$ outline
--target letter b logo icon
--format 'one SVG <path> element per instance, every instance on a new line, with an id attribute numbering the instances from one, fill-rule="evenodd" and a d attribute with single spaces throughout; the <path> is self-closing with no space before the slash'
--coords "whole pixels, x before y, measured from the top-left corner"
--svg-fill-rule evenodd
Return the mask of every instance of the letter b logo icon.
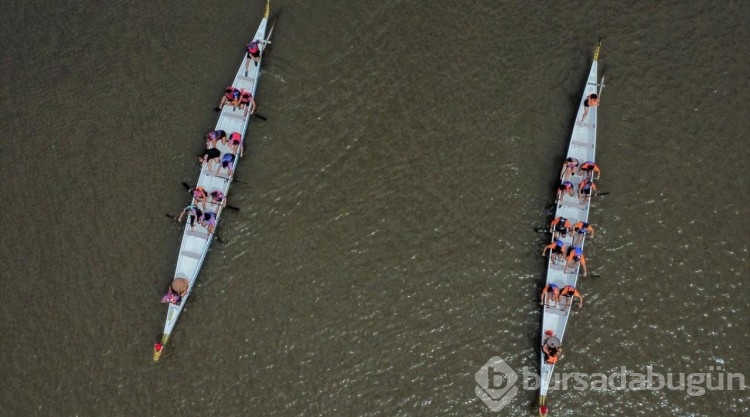
<path id="1" fill-rule="evenodd" d="M 512 399 L 518 394 L 518 387 L 515 385 L 518 380 L 518 375 L 502 358 L 495 356 L 479 369 L 475 375 L 475 380 L 477 383 L 475 390 L 476 395 L 493 411 L 499 411 L 509 404 Z"/>

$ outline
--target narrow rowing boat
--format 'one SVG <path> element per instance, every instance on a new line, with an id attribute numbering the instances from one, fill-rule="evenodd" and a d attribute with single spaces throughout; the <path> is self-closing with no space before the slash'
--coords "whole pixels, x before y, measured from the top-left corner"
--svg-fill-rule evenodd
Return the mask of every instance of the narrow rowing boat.
<path id="1" fill-rule="evenodd" d="M 584 112 L 584 101 L 593 93 L 601 94 L 604 78 L 598 84 L 598 58 L 601 42 L 597 42 L 590 71 L 580 102 L 569 144 L 567 157 L 574 158 L 582 164 L 586 161 L 594 161 L 596 144 L 597 106 L 589 107 L 587 117 L 581 122 Z M 543 300 L 543 317 L 541 333 L 542 346 L 548 342 L 548 338 L 555 337 L 559 340 L 549 344 L 562 344 L 563 338 L 570 315 L 572 302 Z M 568 219 L 572 225 L 579 221 L 588 222 L 590 198 L 580 203 L 578 196 L 563 194 L 556 204 L 555 218 L 562 217 Z M 555 285 L 560 289 L 570 286 L 576 287 L 580 264 L 568 269 L 565 261 L 561 262 L 550 255 L 547 268 L 546 285 Z M 545 358 L 545 353 L 541 351 L 539 407 L 539 414 L 543 417 L 547 415 L 546 397 L 551 384 L 555 363 L 549 363 Z M 569 180 L 576 190 L 584 177 L 572 175 Z M 573 233 L 560 238 L 568 248 L 573 246 Z M 574 245 L 583 249 L 585 237 Z"/>
<path id="2" fill-rule="evenodd" d="M 179 301 L 169 304 L 161 342 L 154 344 L 153 360 L 158 361 L 193 288 L 215 233 L 188 215 L 177 260 L 173 283 L 178 282 L 185 290 Z M 270 42 L 270 37 L 274 27 L 265 35 L 269 17 L 270 5 L 267 1 L 264 15 L 252 41 L 257 41 L 260 51 L 260 59 L 257 65 L 247 62 L 250 58 L 245 54 L 232 85 L 235 89 L 248 90 L 255 96 L 259 79 L 263 52 Z M 215 130 L 223 130 L 229 135 L 236 132 L 240 135 L 243 145 L 246 141 L 246 131 L 251 116 L 242 109 L 234 107 L 228 102 L 220 112 Z M 234 174 L 230 169 L 223 172 L 213 167 L 209 170 L 209 165 L 204 163 L 195 187 L 202 187 L 209 194 L 216 190 L 227 196 Z M 232 164 L 235 168 L 241 152 L 218 140 L 215 145 L 221 152 L 222 156 L 236 154 Z M 221 216 L 221 205 L 207 203 L 204 210 L 215 213 L 215 225 Z M 195 226 L 190 225 L 195 222 Z"/>

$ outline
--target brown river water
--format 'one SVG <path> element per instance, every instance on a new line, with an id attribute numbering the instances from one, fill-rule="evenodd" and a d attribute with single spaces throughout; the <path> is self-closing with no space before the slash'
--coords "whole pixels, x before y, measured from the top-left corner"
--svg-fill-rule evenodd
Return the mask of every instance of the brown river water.
<path id="1" fill-rule="evenodd" d="M 585 2 L 438 1 L 320 2 L 273 1 L 271 13 L 280 13 L 256 99 L 268 122 L 251 122 L 246 150 L 228 200 L 242 211 L 225 213 L 217 231 L 226 245 L 214 244 L 162 361 L 151 362 L 151 349 L 162 329 L 166 308 L 158 300 L 173 275 L 181 228 L 164 214 L 176 214 L 188 200 L 180 183 L 198 178 L 194 157 L 203 148 L 202 135 L 216 124 L 215 108 L 224 86 L 230 83 L 264 10 L 262 1 L 3 2 L 1 89 L 3 232 L 0 238 L 0 416 L 533 416 L 537 392 L 523 389 L 504 410 L 494 414 L 475 394 L 475 372 L 495 355 L 517 370 L 537 368 L 541 312 L 538 301 L 546 264 L 539 254 L 548 237 L 533 230 L 550 220 L 546 212 L 598 36 L 604 38 L 599 67 L 607 73 L 599 111 L 597 161 L 603 169 L 599 189 L 610 194 L 594 200 L 590 218 L 597 235 L 587 246 L 588 268 L 600 276 L 579 280 L 586 304 L 572 315 L 558 372 L 611 373 L 617 370 L 686 373 L 721 371 L 750 375 L 745 342 L 750 337 L 749 194 L 750 3 L 741 1 Z M 690 395 L 683 389 L 554 391 L 548 398 L 552 416 L 737 416 L 750 414 L 750 391 L 735 388 Z"/>

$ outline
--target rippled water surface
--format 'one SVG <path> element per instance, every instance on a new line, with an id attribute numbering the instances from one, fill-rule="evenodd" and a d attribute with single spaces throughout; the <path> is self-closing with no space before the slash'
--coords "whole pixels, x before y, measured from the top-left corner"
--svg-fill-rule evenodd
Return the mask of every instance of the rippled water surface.
<path id="1" fill-rule="evenodd" d="M 594 202 L 591 217 L 597 236 L 587 247 L 588 267 L 602 277 L 581 280 L 586 305 L 573 313 L 559 372 L 611 373 L 623 366 L 633 372 L 709 372 L 709 366 L 750 375 L 744 340 L 750 337 L 748 149 L 748 2 L 538 3 L 484 1 L 274 2 L 272 12 L 281 12 L 258 92 L 259 109 L 269 120 L 250 124 L 248 145 L 229 198 L 242 212 L 226 212 L 218 231 L 226 244 L 212 249 L 162 362 L 153 365 L 150 352 L 166 318 L 159 297 L 173 274 L 180 237 L 179 225 L 166 219 L 188 201 L 179 182 L 197 178 L 193 156 L 202 149 L 202 135 L 215 124 L 218 97 L 237 69 L 244 45 L 262 17 L 263 3 L 232 0 L 221 2 L 64 2 L 42 1 L 2 4 L 2 181 L 5 227 L 1 237 L 0 320 L 0 414 L 10 416 L 192 415 L 209 416 L 522 416 L 535 414 L 536 392 L 523 391 L 507 408 L 495 415 L 474 394 L 474 373 L 492 356 L 501 356 L 513 369 L 536 368 L 540 311 L 537 300 L 546 267 L 539 253 L 546 238 L 533 230 L 550 219 L 545 215 L 597 37 L 604 37 L 600 63 L 607 77 L 599 114 L 598 162 L 603 171 L 600 189 L 611 193 Z M 694 397 L 683 391 L 555 391 L 548 399 L 554 416 L 730 416 L 750 413 L 749 391 L 713 391 Z"/>

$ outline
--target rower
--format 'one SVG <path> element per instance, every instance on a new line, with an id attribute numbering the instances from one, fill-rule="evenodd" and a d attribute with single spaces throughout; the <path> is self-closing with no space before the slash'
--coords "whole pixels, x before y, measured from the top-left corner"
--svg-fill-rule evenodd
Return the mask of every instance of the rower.
<path id="1" fill-rule="evenodd" d="M 585 173 L 587 178 L 591 179 L 594 173 L 596 175 L 596 180 L 600 179 L 601 172 L 598 166 L 595 162 L 591 161 L 587 161 L 581 165 L 578 171 L 578 175 Z"/>
<path id="2" fill-rule="evenodd" d="M 226 87 L 224 95 L 223 95 L 219 105 L 215 110 L 218 111 L 222 110 L 225 104 L 231 104 L 235 110 L 237 106 L 238 106 L 241 94 L 240 90 L 232 86 Z"/>
<path id="3" fill-rule="evenodd" d="M 573 246 L 581 246 L 583 241 L 585 237 L 593 238 L 594 232 L 593 227 L 586 222 L 580 221 L 573 226 L 573 230 L 575 233 L 573 239 Z"/>
<path id="4" fill-rule="evenodd" d="M 214 164 L 218 162 L 221 155 L 221 151 L 215 147 L 207 147 L 203 152 L 197 159 L 199 164 L 202 166 L 207 163 L 207 169 L 211 170 Z"/>
<path id="5" fill-rule="evenodd" d="M 564 269 L 564 273 L 569 273 L 569 269 L 576 270 L 579 265 L 583 268 L 584 272 L 583 276 L 587 276 L 586 260 L 581 247 L 575 246 L 570 246 L 567 251 L 566 265 Z"/>
<path id="6" fill-rule="evenodd" d="M 166 295 L 162 299 L 163 303 L 179 304 L 187 293 L 189 286 L 187 279 L 180 277 L 176 277 L 172 282 L 170 286 Z"/>
<path id="7" fill-rule="evenodd" d="M 203 186 L 198 186 L 193 189 L 189 191 L 193 194 L 193 200 L 192 204 L 196 206 L 199 202 L 202 203 L 202 207 L 205 211 L 205 206 L 208 195 Z"/>
<path id="8" fill-rule="evenodd" d="M 560 185 L 558 185 L 557 190 L 556 202 L 560 202 L 565 194 L 572 196 L 574 191 L 574 186 L 572 182 L 568 181 L 561 181 Z"/>
<path id="9" fill-rule="evenodd" d="M 592 93 L 587 96 L 583 103 L 584 111 L 584 112 L 580 121 L 582 124 L 589 111 L 589 107 L 594 107 L 598 106 L 599 102 L 598 96 L 596 93 Z"/>
<path id="10" fill-rule="evenodd" d="M 233 132 L 229 138 L 229 147 L 232 149 L 232 153 L 235 154 L 240 153 L 240 157 L 242 157 L 244 152 L 244 146 L 242 136 L 239 132 Z"/>
<path id="11" fill-rule="evenodd" d="M 576 172 L 576 168 L 579 166 L 579 162 L 576 158 L 568 157 L 563 163 L 560 175 L 560 180 L 569 180 L 571 175 L 572 175 Z"/>
<path id="12" fill-rule="evenodd" d="M 543 289 L 541 295 L 541 303 L 547 307 L 549 307 L 559 303 L 560 298 L 560 289 L 558 285 L 553 283 L 548 283 Z M 552 301 L 553 303 L 551 306 L 548 301 Z"/>
<path id="13" fill-rule="evenodd" d="M 562 351 L 560 339 L 555 336 L 554 331 L 549 329 L 545 331 L 545 336 L 541 347 L 543 352 L 545 356 L 545 363 L 554 365 L 559 360 L 559 355 Z"/>
<path id="14" fill-rule="evenodd" d="M 220 140 L 226 145 L 227 139 L 227 133 L 223 130 L 214 130 L 208 132 L 205 137 L 206 143 L 206 147 L 209 148 L 216 147 L 216 143 Z"/>
<path id="15" fill-rule="evenodd" d="M 579 308 L 583 307 L 583 299 L 580 293 L 576 289 L 576 288 L 570 285 L 566 285 L 560 292 L 560 294 L 563 298 L 562 309 L 566 308 L 572 304 L 574 296 L 579 299 Z"/>
<path id="16" fill-rule="evenodd" d="M 210 204 L 214 205 L 218 204 L 222 206 L 226 206 L 227 203 L 226 198 L 223 192 L 217 189 L 218 190 L 214 190 L 209 194 L 211 198 Z"/>
<path id="17" fill-rule="evenodd" d="M 260 59 L 261 53 L 260 44 L 260 40 L 254 40 L 246 45 L 247 55 L 246 67 L 245 72 L 246 77 L 249 68 L 249 64 L 251 60 L 253 61 L 255 66 L 258 66 Z"/>
<path id="18" fill-rule="evenodd" d="M 201 210 L 197 208 L 197 206 L 191 203 L 191 204 L 185 207 L 179 216 L 177 220 L 180 224 L 181 223 L 183 216 L 187 215 L 191 226 L 191 230 L 195 229 L 194 228 L 196 219 L 199 219 L 202 215 Z"/>
<path id="19" fill-rule="evenodd" d="M 210 204 L 215 205 L 213 206 L 218 206 L 217 213 L 217 218 L 221 213 L 222 209 L 226 206 L 227 200 L 225 195 L 222 191 L 218 190 L 214 190 L 209 194 L 211 198 Z"/>
<path id="20" fill-rule="evenodd" d="M 562 347 L 558 345 L 559 346 L 552 347 L 546 344 L 542 346 L 542 350 L 545 355 L 545 363 L 552 365 L 556 364 L 562 351 Z M 555 336 L 554 339 L 557 339 L 559 344 L 559 340 Z M 549 338 L 552 339 L 554 338 Z"/>
<path id="21" fill-rule="evenodd" d="M 230 153 L 228 153 L 223 155 L 221 159 L 221 164 L 217 166 L 214 172 L 215 175 L 218 175 L 222 169 L 227 169 L 228 175 L 231 179 L 234 171 L 235 155 Z"/>
<path id="22" fill-rule="evenodd" d="M 584 179 L 579 185 L 578 196 L 580 205 L 588 202 L 590 198 L 592 191 L 597 194 L 597 188 L 593 181 L 589 179 Z"/>
<path id="23" fill-rule="evenodd" d="M 213 234 L 214 232 L 217 220 L 217 216 L 215 212 L 209 211 L 204 213 L 200 223 L 205 228 L 206 228 L 209 234 Z"/>
<path id="24" fill-rule="evenodd" d="M 252 94 L 249 90 L 244 90 L 244 88 L 241 92 L 239 107 L 241 109 L 245 109 L 244 117 L 247 117 L 248 113 L 253 114 L 256 108 L 256 104 Z"/>
<path id="25" fill-rule="evenodd" d="M 553 262 L 563 259 L 564 243 L 563 241 L 558 239 L 552 243 L 544 247 L 541 255 L 544 256 L 549 248 L 550 251 L 550 256 Z"/>
<path id="26" fill-rule="evenodd" d="M 561 216 L 554 219 L 550 224 L 549 228 L 553 235 L 552 238 L 555 239 L 562 238 L 566 238 L 567 234 L 570 230 L 571 226 L 569 221 Z"/>

